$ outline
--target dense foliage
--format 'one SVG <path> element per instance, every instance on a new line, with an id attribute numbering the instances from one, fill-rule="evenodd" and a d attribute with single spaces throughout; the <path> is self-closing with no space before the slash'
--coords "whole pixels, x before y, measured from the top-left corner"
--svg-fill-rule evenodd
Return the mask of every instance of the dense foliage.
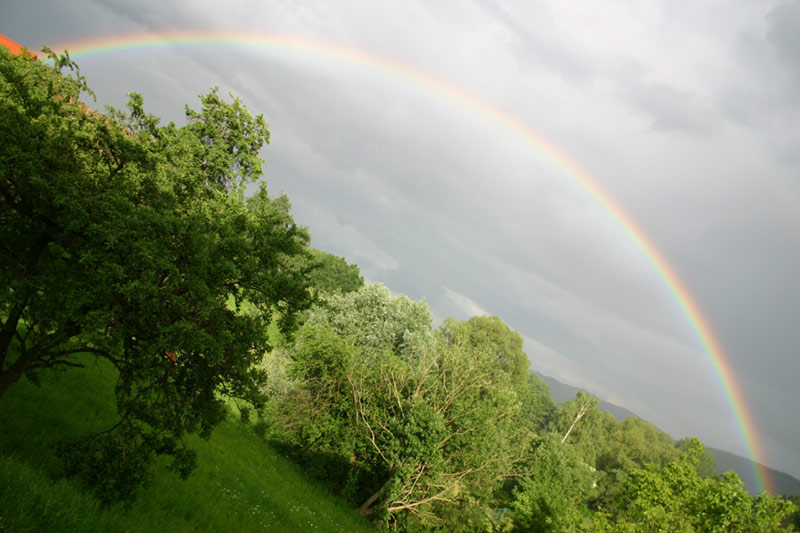
<path id="1" fill-rule="evenodd" d="M 141 97 L 132 94 L 126 111 L 93 112 L 79 100 L 89 89 L 68 58 L 51 56 L 52 66 L 0 50 L 0 344 L 0 397 L 24 376 L 35 382 L 40 370 L 83 365 L 89 354 L 114 366 L 116 423 L 105 431 L 63 442 L 58 449 L 65 472 L 93 488 L 103 502 L 134 499 L 136 488 L 149 479 L 154 455 L 167 455 L 172 469 L 185 478 L 195 465 L 195 455 L 183 442 L 189 434 L 207 435 L 224 418 L 226 398 L 238 398 L 258 408 L 259 431 L 379 526 L 408 531 L 792 531 L 796 508 L 790 501 L 764 494 L 751 498 L 734 472 L 715 476 L 713 458 L 696 440 L 673 441 L 669 436 L 639 418 L 620 421 L 597 409 L 597 399 L 583 392 L 556 407 L 545 383 L 531 371 L 521 336 L 496 317 L 474 317 L 465 321 L 447 319 L 436 329 L 427 304 L 396 295 L 380 284 L 365 286 L 357 267 L 338 257 L 308 247 L 309 235 L 292 221 L 287 197 L 270 198 L 264 183 L 247 199 L 244 189 L 261 177 L 260 149 L 270 136 L 262 116 L 252 116 L 237 98 L 228 103 L 214 91 L 201 97 L 199 110 L 186 109 L 186 126 L 164 125 L 144 111 Z"/>
<path id="2" fill-rule="evenodd" d="M 275 397 L 274 435 L 317 457 L 338 458 L 339 469 L 325 468 L 325 475 L 346 489 L 365 515 L 378 510 L 380 516 L 392 523 L 454 526 L 453 521 L 486 521 L 481 505 L 487 505 L 505 477 L 525 453 L 525 447 L 516 447 L 528 437 L 523 426 L 516 424 L 522 402 L 514 387 L 528 384 L 498 364 L 500 356 L 524 356 L 518 337 L 497 319 L 468 321 L 460 324 L 450 320 L 440 331 L 433 331 L 427 305 L 401 296 L 393 297 L 385 287 L 373 284 L 350 294 L 333 296 L 326 304 L 314 308 L 292 344 L 284 348 L 281 354 L 296 385 L 281 397 Z M 459 508 L 458 515 L 446 509 Z M 509 346 L 517 348 L 507 354 Z"/>
<path id="3" fill-rule="evenodd" d="M 753 499 L 744 489 L 741 481 L 732 470 L 716 478 L 701 478 L 695 467 L 703 453 L 703 445 L 693 438 L 684 455 L 661 468 L 649 464 L 643 469 L 632 469 L 626 482 L 625 490 L 620 497 L 621 517 L 615 527 L 620 531 L 668 531 L 681 532 L 704 531 L 738 531 L 742 532 L 791 531 L 782 527 L 783 520 L 792 510 L 792 505 L 789 501 L 763 494 Z"/>
<path id="4" fill-rule="evenodd" d="M 791 508 L 766 493 L 755 499 L 745 493 L 735 474 L 701 479 L 695 466 L 707 453 L 702 447 L 691 447 L 687 456 L 680 452 L 694 441 L 683 441 L 678 448 L 670 437 L 642 419 L 615 420 L 597 408 L 597 399 L 584 393 L 556 408 L 545 384 L 530 371 L 520 336 L 496 317 L 477 317 L 461 322 L 450 319 L 434 330 L 426 304 L 393 295 L 382 285 L 371 285 L 347 294 L 336 294 L 310 310 L 295 339 L 269 356 L 269 437 L 282 444 L 311 472 L 350 499 L 365 514 L 374 515 L 392 527 L 405 530 L 430 529 L 473 531 L 510 528 L 526 531 L 668 530 L 672 526 L 713 532 L 726 522 L 710 517 L 712 502 L 717 514 L 735 516 L 751 530 L 775 530 Z M 642 481 L 648 472 L 664 471 L 703 483 L 702 502 L 661 504 L 662 489 L 652 496 Z M 671 505 L 673 517 L 651 518 L 665 505 Z M 689 493 L 677 491 L 673 498 L 689 498 Z"/>
<path id="5" fill-rule="evenodd" d="M 360 273 L 358 266 L 353 264 L 348 264 L 344 258 L 333 255 L 324 251 L 311 248 L 310 253 L 310 267 L 309 277 L 312 287 L 321 292 L 332 294 L 338 291 L 343 293 L 352 292 L 364 286 L 364 280 Z"/>
<path id="6" fill-rule="evenodd" d="M 69 473 L 81 476 L 106 500 L 131 499 L 136 485 L 147 479 L 152 454 L 172 455 L 174 469 L 187 476 L 194 464 L 194 454 L 183 445 L 183 435 L 194 432 L 208 435 L 224 414 L 221 393 L 259 404 L 258 383 L 264 378 L 254 365 L 268 348 L 266 328 L 276 311 L 284 328 L 292 327 L 296 313 L 310 303 L 306 277 L 288 265 L 305 253 L 308 235 L 293 223 L 286 198 L 271 199 L 263 185 L 249 205 L 244 202 L 244 187 L 261 176 L 260 148 L 270 137 L 262 116 L 252 116 L 237 99 L 227 103 L 214 91 L 202 97 L 200 111 L 188 109 L 186 126 L 159 126 L 156 118 L 145 113 L 139 95 L 132 95 L 126 112 L 111 110 L 100 116 L 78 99 L 88 88 L 81 75 L 64 76 L 64 69 L 76 67 L 67 57 L 50 56 L 55 66 L 10 54 L 0 47 L 0 278 L 0 319 L 0 396 L 23 375 L 33 379 L 40 369 L 79 365 L 74 355 L 86 351 L 111 362 L 120 374 L 115 394 L 120 421 L 107 431 L 63 445 L 61 449 Z M 259 313 L 238 313 L 236 307 L 245 300 Z"/>

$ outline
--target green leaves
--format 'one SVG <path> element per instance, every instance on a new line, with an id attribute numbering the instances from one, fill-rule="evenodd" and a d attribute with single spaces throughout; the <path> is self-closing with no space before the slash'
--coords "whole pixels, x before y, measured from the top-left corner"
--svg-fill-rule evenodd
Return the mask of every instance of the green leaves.
<path id="1" fill-rule="evenodd" d="M 523 345 L 522 337 L 517 332 L 513 331 L 499 318 L 495 316 L 477 316 L 463 322 L 458 322 L 449 318 L 445 320 L 441 330 L 451 343 L 457 343 L 470 346 L 474 349 L 491 355 L 496 358 L 496 370 L 501 371 L 510 377 L 517 384 L 528 380 L 530 363 L 522 349 Z"/>
<path id="2" fill-rule="evenodd" d="M 263 115 L 252 116 L 236 97 L 231 103 L 226 103 L 219 97 L 217 88 L 213 88 L 211 93 L 201 96 L 202 108 L 199 112 L 186 107 L 187 124 L 186 131 L 191 132 L 193 157 L 208 185 L 228 191 L 242 191 L 243 185 L 256 179 L 261 176 L 262 161 L 257 155 L 262 145 L 269 143 L 269 133 Z"/>
<path id="3" fill-rule="evenodd" d="M 404 295 L 393 297 L 388 289 L 380 284 L 375 284 L 347 294 L 337 294 L 329 296 L 324 305 L 315 307 L 306 322 L 311 325 L 329 325 L 339 335 L 363 350 L 363 356 L 368 359 L 378 359 L 387 350 L 402 358 L 411 360 L 418 354 L 428 349 L 433 341 L 433 334 L 431 330 L 432 317 L 425 302 L 413 302 Z"/>
<path id="4" fill-rule="evenodd" d="M 637 529 L 649 531 L 665 530 L 674 531 L 744 531 L 748 532 L 781 531 L 781 522 L 791 513 L 793 506 L 787 501 L 764 494 L 754 498 L 745 491 L 741 479 L 732 471 L 714 478 L 701 479 L 694 467 L 704 450 L 702 443 L 692 438 L 685 454 L 662 468 L 651 466 L 641 470 L 632 470 L 626 482 L 626 489 L 621 498 L 623 513 L 617 525 L 635 525 Z"/>
<path id="5" fill-rule="evenodd" d="M 564 443 L 554 434 L 539 443 L 530 462 L 528 476 L 521 479 L 519 484 L 515 489 L 511 506 L 515 513 L 515 523 L 525 531 L 579 531 L 581 524 L 589 514 L 586 503 L 597 490 L 597 475 L 595 469 L 585 462 L 576 448 Z"/>
<path id="6" fill-rule="evenodd" d="M 364 281 L 357 266 L 348 264 L 344 258 L 319 250 L 311 249 L 310 254 L 309 276 L 315 289 L 323 293 L 332 294 L 337 292 L 346 293 L 355 291 L 364 286 Z"/>
<path id="7" fill-rule="evenodd" d="M 472 342 L 472 324 L 448 321 L 447 329 L 432 331 L 430 314 L 424 302 L 412 302 L 404 296 L 392 296 L 384 286 L 374 284 L 346 294 L 334 294 L 310 311 L 293 344 L 281 348 L 280 355 L 288 361 L 288 375 L 296 379 L 296 386 L 273 398 L 272 435 L 307 452 L 313 469 L 323 458 L 337 456 L 339 469 L 327 467 L 324 475 L 345 486 L 363 514 L 375 513 L 401 527 L 468 527 L 486 527 L 489 517 L 484 511 L 503 478 L 525 449 L 528 433 L 520 429 L 521 389 L 517 381 L 498 359 L 498 349 L 520 337 L 495 318 L 491 328 L 477 328 L 479 342 Z"/>
<path id="8" fill-rule="evenodd" d="M 264 185 L 248 204 L 243 197 L 244 185 L 260 178 L 262 161 L 257 153 L 270 136 L 262 116 L 253 117 L 237 98 L 227 103 L 214 91 L 202 97 L 200 111 L 187 110 L 188 125 L 159 127 L 159 120 L 145 112 L 141 96 L 132 93 L 127 112 L 112 110 L 101 116 L 77 99 L 88 88 L 83 79 L 64 76 L 59 68 L 75 66 L 66 58 L 53 58 L 55 67 L 0 52 L 0 195 L 0 320 L 0 395 L 26 372 L 72 364 L 75 353 L 89 352 L 112 361 L 120 376 L 115 395 L 121 423 L 112 435 L 74 448 L 88 447 L 83 455 L 64 452 L 72 474 L 81 476 L 109 498 L 128 498 L 143 479 L 137 476 L 154 454 L 171 455 L 180 474 L 187 475 L 193 465 L 192 454 L 182 447 L 181 438 L 195 431 L 206 437 L 225 414 L 219 394 L 240 398 L 257 406 L 263 403 L 259 387 L 265 376 L 253 366 L 268 348 L 267 326 L 276 314 L 285 329 L 293 326 L 298 312 L 310 306 L 311 296 L 302 270 L 296 267 L 305 257 L 309 235 L 293 223 L 286 198 L 271 199 Z M 91 473 L 123 459 L 117 466 L 120 486 L 108 487 Z M 249 301 L 254 312 L 240 314 L 227 303 Z"/>

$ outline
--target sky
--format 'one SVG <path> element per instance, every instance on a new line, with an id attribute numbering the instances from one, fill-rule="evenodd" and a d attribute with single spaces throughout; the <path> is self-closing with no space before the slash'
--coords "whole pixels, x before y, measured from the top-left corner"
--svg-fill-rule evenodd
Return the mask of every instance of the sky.
<path id="1" fill-rule="evenodd" d="M 613 201 L 675 273 L 707 323 L 756 426 L 762 462 L 800 478 L 800 326 L 800 1 L 762 0 L 675 2 L 667 0 L 579 1 L 292 1 L 35 0 L 0 3 L 0 32 L 36 51 L 45 43 L 59 52 L 89 40 L 134 35 L 163 39 L 164 46 L 75 57 L 101 105 L 123 106 L 130 90 L 143 94 L 148 111 L 181 124 L 185 103 L 197 108 L 197 96 L 214 85 L 241 98 L 253 113 L 263 113 L 271 128 L 271 144 L 262 152 L 270 193 L 289 195 L 295 220 L 310 229 L 313 245 L 357 263 L 366 279 L 429 304 L 436 320 L 496 314 L 521 334 L 533 369 L 632 410 L 676 438 L 696 436 L 709 445 L 747 456 L 731 405 L 705 350 L 667 284 L 613 213 L 577 180 L 574 169 Z M 168 41 L 178 31 L 266 37 L 294 45 L 179 46 Z"/>

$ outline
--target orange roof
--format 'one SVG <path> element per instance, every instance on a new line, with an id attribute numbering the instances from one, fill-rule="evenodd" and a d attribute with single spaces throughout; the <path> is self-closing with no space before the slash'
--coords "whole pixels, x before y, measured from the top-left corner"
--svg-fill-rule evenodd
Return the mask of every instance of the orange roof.
<path id="1" fill-rule="evenodd" d="M 0 35 L 0 45 L 3 45 L 9 48 L 10 52 L 13 54 L 22 54 L 25 48 L 8 38 L 1 34 Z M 35 58 L 37 57 L 35 53 L 31 54 Z"/>

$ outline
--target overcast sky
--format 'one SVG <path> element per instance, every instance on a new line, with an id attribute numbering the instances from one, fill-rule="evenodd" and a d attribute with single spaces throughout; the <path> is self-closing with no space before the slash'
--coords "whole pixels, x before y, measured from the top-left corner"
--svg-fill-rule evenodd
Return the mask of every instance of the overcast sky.
<path id="1" fill-rule="evenodd" d="M 292 1 L 32 0 L 0 3 L 0 32 L 35 50 L 45 43 L 58 50 L 86 39 L 133 33 L 157 35 L 176 30 L 256 32 L 356 49 L 414 69 L 513 117 L 585 170 L 621 205 L 681 278 L 720 341 L 758 427 L 766 464 L 800 477 L 800 280 L 800 2 L 796 1 L 488 1 Z M 427 300 L 437 319 L 495 313 L 524 336 L 532 368 L 632 410 L 677 438 L 696 435 L 709 445 L 745 455 L 731 410 L 699 341 L 660 277 L 610 214 L 542 151 L 488 114 L 429 85 L 334 55 L 291 48 L 169 47 L 82 58 L 78 61 L 101 105 L 123 106 L 128 91 L 142 92 L 149 111 L 181 124 L 184 106 L 212 85 L 240 96 L 252 111 L 266 115 L 273 139 L 263 154 L 270 191 L 289 195 L 296 221 L 309 227 L 314 245 L 357 263 L 368 280 L 385 283 L 392 291 Z"/>

